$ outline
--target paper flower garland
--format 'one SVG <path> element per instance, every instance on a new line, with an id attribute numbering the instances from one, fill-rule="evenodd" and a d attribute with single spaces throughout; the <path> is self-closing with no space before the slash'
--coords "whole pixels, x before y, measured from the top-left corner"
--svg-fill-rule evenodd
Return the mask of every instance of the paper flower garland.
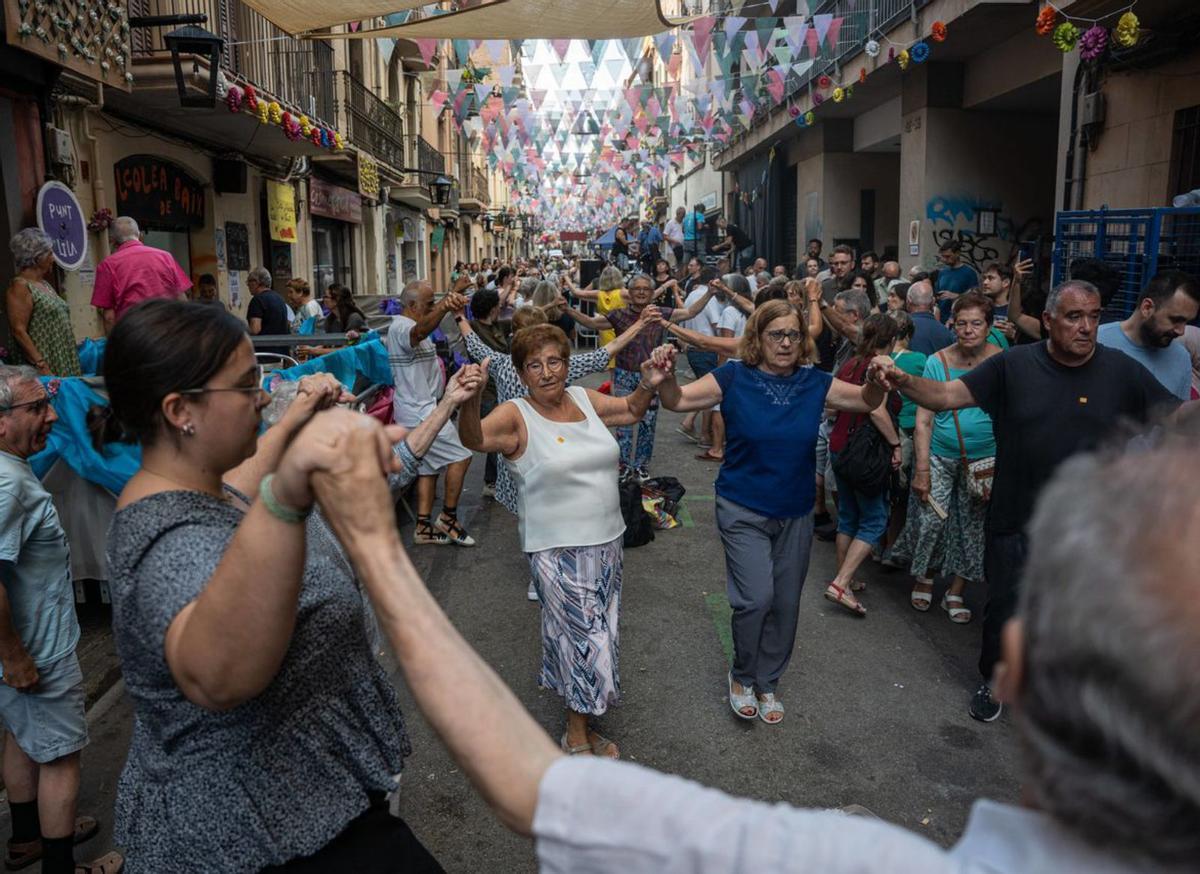
<path id="1" fill-rule="evenodd" d="M 820 106 L 824 101 L 824 97 L 819 93 L 812 93 L 812 101 L 814 106 Z"/>
<path id="2" fill-rule="evenodd" d="M 835 103 L 841 103 L 845 98 L 845 92 L 841 86 L 834 88 L 831 96 Z"/>
<path id="3" fill-rule="evenodd" d="M 268 123 L 270 114 L 269 105 L 264 101 L 257 101 L 257 108 L 255 113 L 260 123 L 264 124 Z"/>
<path id="4" fill-rule="evenodd" d="M 859 72 L 858 79 L 860 83 L 865 83 L 867 79 L 868 73 L 866 68 L 862 67 Z"/>
<path id="5" fill-rule="evenodd" d="M 831 86 L 832 82 L 831 78 L 827 75 L 823 74 L 818 77 L 817 84 L 820 89 L 827 89 Z"/>
<path id="6" fill-rule="evenodd" d="M 880 53 L 881 48 L 879 43 L 875 39 L 870 39 L 865 43 L 864 48 L 865 53 L 870 57 L 873 58 L 877 57 Z"/>
<path id="7" fill-rule="evenodd" d="M 910 52 L 906 49 L 900 52 L 896 57 L 897 62 L 902 70 L 906 70 L 908 68 L 910 60 Z"/>
<path id="8" fill-rule="evenodd" d="M 232 113 L 237 113 L 241 111 L 244 99 L 244 92 L 239 86 L 233 85 L 228 88 L 225 99 L 228 110 Z"/>
<path id="9" fill-rule="evenodd" d="M 805 113 L 804 118 L 806 125 L 812 125 L 815 121 L 815 113 L 811 110 Z"/>
<path id="10" fill-rule="evenodd" d="M 1128 11 L 1121 16 L 1116 27 L 1112 33 L 1112 40 L 1118 46 L 1124 48 L 1133 47 L 1137 42 L 1139 34 L 1139 20 L 1133 12 Z"/>
<path id="11" fill-rule="evenodd" d="M 920 64 L 927 60 L 930 54 L 930 49 L 927 43 L 921 41 L 914 44 L 909 50 L 909 56 L 914 63 Z"/>
<path id="12" fill-rule="evenodd" d="M 936 21 L 932 24 L 931 31 L 931 38 L 936 42 L 942 42 L 946 39 L 947 33 L 947 27 L 945 23 L 941 21 Z"/>
<path id="13" fill-rule="evenodd" d="M 890 46 L 888 53 L 888 61 L 890 62 L 894 60 L 896 56 L 896 52 L 894 46 Z"/>
<path id="14" fill-rule="evenodd" d="M 795 104 L 790 105 L 788 110 L 789 114 L 793 119 L 798 118 L 801 114 L 800 109 Z"/>
<path id="15" fill-rule="evenodd" d="M 248 109 L 252 112 L 257 112 L 259 103 L 255 89 L 252 85 L 246 85 L 244 91 L 245 101 Z"/>
<path id="16" fill-rule="evenodd" d="M 268 104 L 268 113 L 270 122 L 277 125 L 281 124 L 282 114 L 282 108 L 278 102 L 273 101 Z"/>
<path id="17" fill-rule="evenodd" d="M 298 141 L 301 137 L 301 130 L 299 125 L 295 118 L 290 113 L 285 111 L 282 115 L 280 124 L 283 129 L 285 136 L 291 141 Z"/>
<path id="18" fill-rule="evenodd" d="M 312 126 L 310 121 L 306 115 L 301 115 L 298 120 L 302 136 L 309 137 L 311 133 Z"/>
<path id="19" fill-rule="evenodd" d="M 1099 59 L 1106 52 L 1108 41 L 1108 31 L 1097 24 L 1088 29 L 1079 40 L 1080 58 L 1085 61 L 1091 61 Z"/>
<path id="20" fill-rule="evenodd" d="M 1078 27 L 1069 22 L 1062 22 L 1054 30 L 1052 39 L 1055 46 L 1065 53 L 1072 51 L 1075 47 L 1080 35 L 1080 31 Z"/>
<path id="21" fill-rule="evenodd" d="M 1043 36 L 1051 35 L 1055 28 L 1058 14 L 1056 9 L 1052 6 L 1047 5 L 1043 7 L 1037 16 L 1035 29 L 1038 35 Z"/>

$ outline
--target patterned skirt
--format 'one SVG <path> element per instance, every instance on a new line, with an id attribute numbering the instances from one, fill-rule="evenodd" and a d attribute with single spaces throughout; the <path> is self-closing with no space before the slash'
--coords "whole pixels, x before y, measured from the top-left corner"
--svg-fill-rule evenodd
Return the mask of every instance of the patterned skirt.
<path id="1" fill-rule="evenodd" d="M 542 621 L 542 662 L 538 685 L 560 694 L 568 709 L 581 714 L 600 715 L 619 702 L 619 639 L 618 628 L 623 555 L 622 536 L 610 542 L 594 546 L 554 548 L 527 554 L 540 600 Z"/>
<path id="2" fill-rule="evenodd" d="M 947 519 L 941 520 L 928 505 L 910 493 L 906 525 L 896 541 L 887 551 L 886 558 L 903 567 L 909 567 L 912 576 L 929 578 L 936 569 L 946 576 L 956 575 L 970 581 L 983 580 L 984 529 L 987 505 L 970 497 L 967 490 L 965 469 L 959 458 L 947 458 L 930 455 L 930 495 L 947 513 Z"/>

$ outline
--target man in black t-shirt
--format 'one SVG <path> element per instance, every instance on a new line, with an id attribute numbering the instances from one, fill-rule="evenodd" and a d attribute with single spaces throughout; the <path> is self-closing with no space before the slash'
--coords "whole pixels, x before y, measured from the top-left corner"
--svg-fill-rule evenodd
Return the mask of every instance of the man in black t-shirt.
<path id="1" fill-rule="evenodd" d="M 287 306 L 282 297 L 271 288 L 272 276 L 266 268 L 259 267 L 250 271 L 247 280 L 247 287 L 252 298 L 247 306 L 247 319 L 250 335 L 285 335 L 290 333 Z M 290 348 L 284 347 L 257 348 L 256 351 L 290 355 Z"/>
<path id="2" fill-rule="evenodd" d="M 873 362 L 871 376 L 889 388 L 895 388 L 924 408 L 939 412 L 978 405 L 992 418 L 997 450 L 993 489 L 987 515 L 985 546 L 985 574 L 988 586 L 979 669 L 984 681 L 972 699 L 970 713 L 976 719 L 991 722 L 1000 715 L 1001 705 L 992 698 L 989 682 L 999 657 L 1001 629 L 1015 611 L 1027 546 L 1027 527 L 1040 491 L 1064 459 L 1102 444 L 1125 421 L 1144 423 L 1173 410 L 1179 402 L 1144 366 L 1120 352 L 1097 344 L 1096 335 L 1102 308 L 1099 291 L 1090 283 L 1070 279 L 1054 288 L 1047 299 L 1042 321 L 1049 340 L 1015 347 L 986 360 L 957 381 L 941 382 L 914 377 L 900 371 L 888 356 L 879 357 Z"/>
<path id="3" fill-rule="evenodd" d="M 729 256 L 734 270 L 741 270 L 750 264 L 753 258 L 753 241 L 740 227 L 728 221 L 724 216 L 718 220 L 718 226 L 724 234 L 723 240 L 713 247 L 713 252 L 723 252 Z"/>

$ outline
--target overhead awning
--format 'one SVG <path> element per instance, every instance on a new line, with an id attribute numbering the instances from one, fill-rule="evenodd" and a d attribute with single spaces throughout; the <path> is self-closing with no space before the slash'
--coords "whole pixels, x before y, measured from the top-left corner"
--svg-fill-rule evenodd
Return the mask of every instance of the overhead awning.
<path id="1" fill-rule="evenodd" d="M 429 4 L 430 0 L 347 0 L 343 3 L 332 3 L 327 0 L 243 0 L 244 3 L 284 30 L 296 35 L 311 31 L 374 18 L 386 16 L 392 13 L 416 9 Z"/>
<path id="2" fill-rule="evenodd" d="M 375 38 L 379 37 L 473 39 L 612 39 L 651 36 L 688 22 L 696 18 L 668 19 L 662 12 L 658 0 L 496 0 L 486 5 L 426 18 L 407 24 L 352 33 L 321 33 L 320 38 Z M 356 0 L 339 7 L 342 20 L 357 17 L 359 6 Z M 255 3 L 270 5 L 276 0 L 254 0 Z M 286 0 L 307 3 L 311 0 Z"/>

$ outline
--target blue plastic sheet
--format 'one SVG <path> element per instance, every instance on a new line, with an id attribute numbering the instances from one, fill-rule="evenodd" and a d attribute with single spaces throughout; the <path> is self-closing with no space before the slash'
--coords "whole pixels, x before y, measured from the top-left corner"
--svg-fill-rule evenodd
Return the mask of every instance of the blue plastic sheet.
<path id="1" fill-rule="evenodd" d="M 392 385 L 393 379 L 385 346 L 376 332 L 370 332 L 358 344 L 340 349 L 291 368 L 273 371 L 264 378 L 264 388 L 269 389 L 274 380 L 295 381 L 304 376 L 317 373 L 330 373 L 350 390 L 360 372 L 371 384 Z"/>
<path id="2" fill-rule="evenodd" d="M 43 477 L 60 458 L 78 475 L 109 490 L 115 494 L 120 492 L 142 463 L 140 446 L 122 443 L 105 445 L 103 455 L 94 450 L 86 422 L 88 409 L 93 405 L 106 405 L 107 401 L 81 378 L 63 378 L 58 380 L 58 389 L 52 403 L 59 420 L 54 423 L 44 450 L 29 459 L 35 475 Z M 50 382 L 51 378 L 43 378 L 43 384 Z"/>
<path id="3" fill-rule="evenodd" d="M 87 376 L 98 375 L 101 371 L 106 343 L 106 338 L 97 339 L 87 338 L 78 345 L 78 352 L 83 374 Z"/>

